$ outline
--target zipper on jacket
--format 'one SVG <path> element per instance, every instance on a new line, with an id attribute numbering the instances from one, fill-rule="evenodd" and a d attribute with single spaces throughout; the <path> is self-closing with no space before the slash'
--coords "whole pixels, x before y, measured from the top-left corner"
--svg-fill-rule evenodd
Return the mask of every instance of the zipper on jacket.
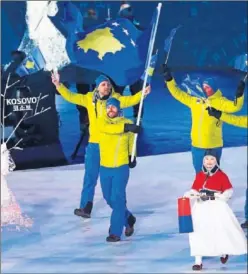
<path id="1" fill-rule="evenodd" d="M 100 105 L 100 117 L 102 117 L 102 104 L 103 102 L 101 100 Z"/>
<path id="2" fill-rule="evenodd" d="M 201 135 L 202 123 L 204 112 L 204 106 L 202 103 L 202 109 L 199 121 L 198 132 L 198 140 L 200 144 L 201 146 L 202 144 L 202 136 Z"/>
<path id="3" fill-rule="evenodd" d="M 115 153 L 114 160 L 114 167 L 117 167 L 117 160 L 118 154 L 120 147 L 121 140 L 122 136 L 122 134 L 121 134 L 118 139 L 118 141 Z"/>
<path id="4" fill-rule="evenodd" d="M 94 105 L 95 112 L 96 118 L 98 117 L 97 106 L 97 101 L 93 103 Z"/>

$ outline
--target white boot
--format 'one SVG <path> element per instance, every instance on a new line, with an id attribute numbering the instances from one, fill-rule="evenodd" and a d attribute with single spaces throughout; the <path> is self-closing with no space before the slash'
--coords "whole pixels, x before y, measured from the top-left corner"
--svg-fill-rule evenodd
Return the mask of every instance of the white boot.
<path id="1" fill-rule="evenodd" d="M 195 265 L 193 265 L 192 269 L 197 271 L 202 270 L 202 256 L 195 256 Z"/>

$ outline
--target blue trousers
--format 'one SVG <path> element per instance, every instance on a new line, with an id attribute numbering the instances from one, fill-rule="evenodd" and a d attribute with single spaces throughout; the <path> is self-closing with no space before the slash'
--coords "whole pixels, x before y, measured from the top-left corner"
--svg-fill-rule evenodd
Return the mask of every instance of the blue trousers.
<path id="1" fill-rule="evenodd" d="M 108 168 L 101 166 L 100 169 L 100 177 L 101 185 L 103 196 L 107 203 L 112 209 L 111 219 L 110 224 L 110 234 L 112 234 L 120 237 L 123 231 L 124 226 L 127 226 L 127 220 L 131 213 L 127 210 L 126 205 L 126 187 L 128 182 L 129 176 L 129 169 L 128 165 L 124 165 L 116 168 Z"/>
<path id="2" fill-rule="evenodd" d="M 84 208 L 86 206 L 87 202 L 93 202 L 94 195 L 100 168 L 100 157 L 99 144 L 95 143 L 89 143 L 86 149 L 85 162 L 85 173 L 84 178 L 83 187 L 81 195 L 80 208 Z"/>
<path id="3" fill-rule="evenodd" d="M 195 169 L 196 174 L 200 172 L 202 169 L 203 160 L 206 150 L 206 149 L 201 148 L 197 148 L 192 146 L 191 151 L 192 151 L 192 155 L 193 165 Z M 220 148 L 213 148 L 212 151 L 213 149 L 216 153 L 219 161 L 220 161 L 222 153 L 222 147 L 218 147 Z"/>
<path id="4" fill-rule="evenodd" d="M 245 209 L 245 218 L 247 222 L 248 220 L 248 187 L 246 190 L 246 194 Z"/>

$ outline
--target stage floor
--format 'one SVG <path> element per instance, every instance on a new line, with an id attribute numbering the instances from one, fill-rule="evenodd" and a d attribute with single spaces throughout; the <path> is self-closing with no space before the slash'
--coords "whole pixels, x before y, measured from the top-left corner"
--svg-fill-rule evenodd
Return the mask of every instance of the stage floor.
<path id="1" fill-rule="evenodd" d="M 132 170 L 127 191 L 127 199 L 129 208 L 137 218 L 137 224 L 135 228 L 135 234 L 129 238 L 124 237 L 121 243 L 107 243 L 105 239 L 107 235 L 109 226 L 110 209 L 103 199 L 99 183 L 96 189 L 95 204 L 92 219 L 86 221 L 73 215 L 74 207 L 78 208 L 84 171 L 84 165 L 76 165 L 14 172 L 8 176 L 9 185 L 15 194 L 25 214 L 34 219 L 34 226 L 28 231 L 10 231 L 6 226 L 2 232 L 2 254 L 1 258 L 2 266 L 2 273 L 192 273 L 191 267 L 195 260 L 190 255 L 188 234 L 178 234 L 177 203 L 177 198 L 190 188 L 194 178 L 194 172 L 191 161 L 191 154 L 187 152 L 138 158 L 138 166 Z M 247 147 L 224 148 L 221 166 L 228 175 L 234 187 L 234 195 L 230 203 L 240 223 L 244 220 L 244 205 L 247 174 Z M 247 265 L 247 256 L 242 256 L 232 256 L 225 266 L 221 265 L 219 258 L 205 258 L 203 273 L 246 273 Z"/>

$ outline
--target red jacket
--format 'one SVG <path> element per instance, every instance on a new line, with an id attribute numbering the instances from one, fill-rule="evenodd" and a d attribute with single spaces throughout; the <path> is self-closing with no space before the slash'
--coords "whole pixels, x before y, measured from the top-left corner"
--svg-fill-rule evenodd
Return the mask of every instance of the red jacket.
<path id="1" fill-rule="evenodd" d="M 191 188 L 197 191 L 200 191 L 201 189 L 205 189 L 213 191 L 223 192 L 228 189 L 232 188 L 232 184 L 230 182 L 228 177 L 223 171 L 219 170 L 217 170 L 216 173 L 215 173 L 210 176 L 209 176 L 202 171 L 197 174 L 194 182 Z"/>

